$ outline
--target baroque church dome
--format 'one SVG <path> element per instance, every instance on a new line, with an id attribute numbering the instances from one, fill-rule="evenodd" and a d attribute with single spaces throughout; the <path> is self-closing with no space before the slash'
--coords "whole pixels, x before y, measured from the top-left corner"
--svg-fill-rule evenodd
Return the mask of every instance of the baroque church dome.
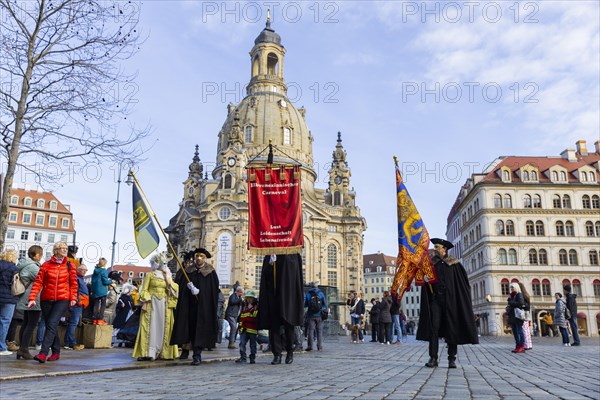
<path id="1" fill-rule="evenodd" d="M 269 26 L 271 21 L 267 20 L 267 25 L 255 40 L 255 44 L 250 52 L 251 62 L 251 79 L 246 88 L 247 96 L 237 105 L 229 103 L 227 117 L 219 133 L 217 164 L 214 174 L 218 176 L 225 161 L 220 155 L 236 144 L 245 155 L 245 163 L 253 159 L 262 152 L 256 160 L 261 161 L 266 160 L 267 152 L 262 151 L 271 143 L 276 147 L 274 163 L 289 163 L 295 160 L 300 161 L 308 175 L 304 177 L 313 181 L 316 176 L 313 168 L 312 137 L 305 120 L 306 110 L 302 107 L 298 109 L 287 97 L 287 88 L 283 73 L 285 48 L 281 44 L 281 37 Z"/>

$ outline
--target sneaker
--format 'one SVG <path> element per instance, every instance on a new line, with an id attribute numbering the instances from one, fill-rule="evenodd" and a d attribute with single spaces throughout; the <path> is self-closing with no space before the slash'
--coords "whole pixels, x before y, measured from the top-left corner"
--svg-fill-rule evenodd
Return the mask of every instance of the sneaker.
<path id="1" fill-rule="evenodd" d="M 72 347 L 74 348 L 72 349 L 77 350 L 82 350 L 86 347 L 82 344 L 78 344 Z"/>
<path id="2" fill-rule="evenodd" d="M 63 348 L 66 350 L 73 350 L 75 349 L 71 346 L 64 346 Z"/>
<path id="3" fill-rule="evenodd" d="M 565 343 L 563 344 L 565 347 L 569 347 L 571 345 L 569 343 Z"/>
<path id="4" fill-rule="evenodd" d="M 363 343 L 364 343 L 364 339 L 361 339 L 360 342 Z"/>
<path id="5" fill-rule="evenodd" d="M 571 346 L 580 346 L 580 343 L 576 342 L 574 343 L 572 343 Z"/>
<path id="6" fill-rule="evenodd" d="M 0 356 L 8 355 L 12 355 L 14 353 L 8 350 L 4 350 L 6 351 L 1 351 L 0 354 Z"/>
<path id="7" fill-rule="evenodd" d="M 359 343 L 355 340 L 353 340 L 352 343 Z"/>

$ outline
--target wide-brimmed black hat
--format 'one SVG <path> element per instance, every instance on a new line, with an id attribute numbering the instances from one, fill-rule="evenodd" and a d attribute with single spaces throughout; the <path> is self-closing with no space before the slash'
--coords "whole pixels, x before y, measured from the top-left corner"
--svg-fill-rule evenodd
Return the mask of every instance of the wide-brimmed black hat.
<path id="1" fill-rule="evenodd" d="M 190 261 L 192 260 L 194 255 L 194 251 L 187 251 L 189 252 L 185 252 L 181 253 L 181 256 L 184 262 L 186 261 Z"/>
<path id="2" fill-rule="evenodd" d="M 447 249 L 448 250 L 453 248 L 454 246 L 452 243 L 446 240 L 438 238 L 432 238 L 431 241 L 432 243 L 441 245 Z"/>
<path id="3" fill-rule="evenodd" d="M 202 248 L 198 248 L 194 250 L 193 249 L 193 253 L 194 257 L 196 254 L 203 254 L 207 257 L 205 258 L 210 258 L 212 257 L 210 253 L 206 249 Z"/>
<path id="4" fill-rule="evenodd" d="M 77 253 L 78 251 L 78 247 L 74 245 L 69 245 L 68 248 L 68 252 L 71 253 Z"/>

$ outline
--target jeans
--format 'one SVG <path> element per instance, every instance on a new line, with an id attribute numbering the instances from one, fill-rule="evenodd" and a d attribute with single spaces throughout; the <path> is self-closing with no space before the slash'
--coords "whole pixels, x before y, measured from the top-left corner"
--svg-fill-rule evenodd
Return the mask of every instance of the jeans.
<path id="1" fill-rule="evenodd" d="M 229 338 L 229 343 L 231 346 L 231 344 L 235 343 L 237 334 L 237 317 L 231 316 L 226 316 L 226 320 L 228 323 L 230 327 Z"/>
<path id="2" fill-rule="evenodd" d="M 358 325 L 360 326 L 362 321 L 360 317 L 355 317 L 351 316 L 351 322 L 353 326 Z M 359 329 L 359 337 L 358 339 L 362 341 L 363 339 L 363 334 L 362 329 Z"/>
<path id="3" fill-rule="evenodd" d="M 392 315 L 392 322 L 391 333 L 390 337 L 393 342 L 394 334 L 394 330 L 397 334 L 396 342 L 400 342 L 402 338 L 402 330 L 400 322 L 400 317 L 399 313 L 398 315 L 394 314 L 396 315 Z"/>
<path id="4" fill-rule="evenodd" d="M 251 360 L 255 359 L 257 351 L 257 334 L 254 334 L 246 332 L 242 332 L 240 335 L 240 342 L 239 346 L 240 352 L 240 358 L 244 360 L 246 359 L 246 345 L 249 340 L 250 343 L 250 358 Z"/>
<path id="5" fill-rule="evenodd" d="M 314 335 L 315 331 L 316 326 L 317 345 L 317 349 L 320 350 L 322 349 L 323 335 L 323 325 L 321 317 L 311 317 L 307 319 L 308 325 L 308 339 L 307 348 L 313 348 Z"/>
<path id="6" fill-rule="evenodd" d="M 40 310 L 24 310 L 24 317 L 23 321 L 19 335 L 19 343 L 20 351 L 24 352 L 28 350 L 35 328 L 40 320 L 41 312 Z"/>
<path id="7" fill-rule="evenodd" d="M 58 326 L 60 319 L 64 314 L 68 307 L 69 301 L 67 300 L 62 300 L 58 301 L 41 301 L 42 315 L 45 321 L 46 328 L 40 353 L 47 356 L 51 347 L 53 354 L 60 354 L 60 340 L 58 336 Z"/>
<path id="8" fill-rule="evenodd" d="M 101 296 L 103 297 L 94 298 L 93 313 L 93 319 L 96 320 L 104 320 L 104 314 L 106 306 L 106 296 Z"/>
<path id="9" fill-rule="evenodd" d="M 36 338 L 36 345 L 40 345 L 41 346 L 45 332 L 46 326 L 44 318 L 40 318 L 38 325 L 38 328 Z"/>
<path id="10" fill-rule="evenodd" d="M 5 342 L 6 338 L 15 308 L 17 304 L 12 304 L 0 303 L 0 351 L 7 351 L 7 346 Z"/>
<path id="11" fill-rule="evenodd" d="M 517 348 L 519 346 L 524 346 L 524 338 L 522 330 L 522 320 L 520 324 L 516 322 L 511 324 L 511 327 L 516 344 Z"/>
<path id="12" fill-rule="evenodd" d="M 580 340 L 578 330 L 577 322 L 577 318 L 575 317 L 572 318 L 568 320 L 569 325 L 570 323 L 574 343 L 579 344 L 580 344 Z"/>
<path id="13" fill-rule="evenodd" d="M 562 340 L 563 344 L 568 344 L 569 342 L 569 337 L 568 328 L 566 327 L 560 327 L 559 325 L 559 329 L 562 336 Z"/>
<path id="14" fill-rule="evenodd" d="M 65 333 L 64 342 L 65 346 L 72 347 L 76 345 L 75 332 L 77 326 L 81 318 L 82 312 L 82 306 L 74 306 L 69 308 L 70 313 L 70 317 L 68 325 Z"/>

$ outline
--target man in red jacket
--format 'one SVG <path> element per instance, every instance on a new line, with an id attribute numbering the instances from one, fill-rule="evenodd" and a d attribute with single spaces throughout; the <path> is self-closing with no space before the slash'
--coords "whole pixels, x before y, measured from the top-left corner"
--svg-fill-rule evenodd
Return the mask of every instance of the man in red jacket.
<path id="1" fill-rule="evenodd" d="M 67 243 L 59 242 L 54 245 L 53 251 L 54 256 L 42 265 L 30 292 L 28 308 L 35 306 L 37 295 L 41 290 L 40 301 L 41 310 L 46 326 L 41 352 L 34 357 L 38 362 L 54 361 L 60 359 L 60 341 L 57 330 L 59 321 L 68 307 L 76 304 L 78 287 L 76 269 L 67 259 Z M 53 355 L 47 357 L 51 347 Z"/>

